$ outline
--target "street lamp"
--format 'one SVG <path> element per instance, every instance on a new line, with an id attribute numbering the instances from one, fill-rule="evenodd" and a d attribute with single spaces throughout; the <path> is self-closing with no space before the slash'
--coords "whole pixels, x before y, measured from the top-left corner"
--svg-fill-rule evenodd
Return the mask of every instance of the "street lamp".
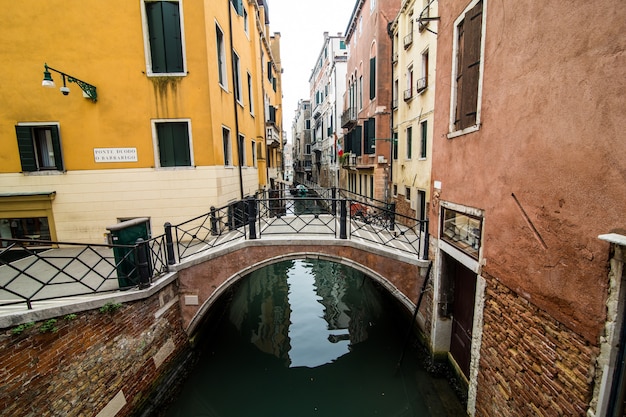
<path id="1" fill-rule="evenodd" d="M 60 89 L 63 95 L 69 95 L 70 90 L 67 86 L 66 81 L 69 83 L 75 83 L 83 90 L 83 97 L 88 98 L 93 102 L 97 102 L 97 94 L 96 87 L 88 83 L 78 79 L 77 78 L 48 66 L 47 64 L 43 64 L 45 69 L 42 84 L 43 87 L 54 88 L 55 84 L 50 72 L 53 71 L 61 75 L 63 80 L 63 85 Z"/>

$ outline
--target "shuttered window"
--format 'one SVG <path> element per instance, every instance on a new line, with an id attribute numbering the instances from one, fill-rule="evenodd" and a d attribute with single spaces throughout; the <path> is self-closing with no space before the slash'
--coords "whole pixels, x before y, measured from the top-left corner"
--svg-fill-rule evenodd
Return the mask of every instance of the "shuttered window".
<path id="1" fill-rule="evenodd" d="M 15 126 L 21 164 L 23 172 L 31 172 L 47 170 L 55 170 L 64 171 L 58 127 L 54 125 L 49 126 Z"/>
<path id="2" fill-rule="evenodd" d="M 376 96 L 376 57 L 372 57 L 374 58 L 370 58 L 370 69 L 369 90 L 369 96 L 370 100 L 374 99 Z"/>
<path id="3" fill-rule="evenodd" d="M 179 73 L 184 72 L 181 27 L 181 22 L 178 2 L 158 1 L 145 3 L 148 25 L 151 59 L 151 69 L 153 73 Z"/>
<path id="4" fill-rule="evenodd" d="M 420 158 L 426 158 L 427 156 L 427 136 L 428 132 L 427 121 L 423 121 L 420 125 L 421 131 L 421 143 Z"/>
<path id="5" fill-rule="evenodd" d="M 231 0 L 231 2 L 236 11 L 239 16 L 243 16 L 243 11 L 244 11 L 243 7 L 242 0 Z"/>
<path id="6" fill-rule="evenodd" d="M 189 135 L 189 127 L 187 122 L 167 122 L 163 123 L 157 123 L 156 126 L 158 140 L 160 163 L 160 167 L 191 166 L 190 146 Z"/>
<path id="7" fill-rule="evenodd" d="M 375 118 L 370 118 L 364 122 L 364 154 L 371 154 L 375 153 Z"/>
<path id="8" fill-rule="evenodd" d="M 476 124 L 477 120 L 478 96 L 478 90 L 480 74 L 481 47 L 482 15 L 483 5 L 481 0 L 472 8 L 466 12 L 463 19 L 457 27 L 457 58 L 456 81 L 457 90 L 456 97 L 456 107 L 454 124 L 455 130 L 461 130 Z"/>

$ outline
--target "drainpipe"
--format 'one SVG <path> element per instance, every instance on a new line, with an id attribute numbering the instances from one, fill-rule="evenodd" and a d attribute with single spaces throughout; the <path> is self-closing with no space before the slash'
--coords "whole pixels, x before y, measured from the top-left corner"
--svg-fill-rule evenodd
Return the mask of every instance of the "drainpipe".
<path id="1" fill-rule="evenodd" d="M 231 57 L 231 71 L 233 90 L 233 108 L 235 120 L 235 140 L 237 145 L 238 157 L 238 168 L 240 191 L 240 200 L 243 200 L 244 196 L 243 183 L 242 165 L 244 162 L 242 156 L 242 151 L 239 139 L 239 131 L 238 114 L 237 101 L 234 95 L 235 83 L 235 72 L 233 54 L 234 54 L 233 45 L 233 38 L 232 19 L 231 4 L 230 0 L 227 0 L 229 20 L 229 37 Z"/>
<path id="2" fill-rule="evenodd" d="M 393 105 L 394 105 L 393 89 L 394 83 L 394 65 L 393 61 L 394 47 L 394 43 L 392 27 L 393 21 L 387 23 L 387 32 L 390 38 L 391 52 L 390 66 L 391 88 L 392 92 L 391 97 L 391 101 L 389 109 L 390 115 L 389 119 L 390 127 L 390 147 L 389 170 L 389 176 L 387 186 L 388 200 L 393 201 L 393 163 L 394 149 L 396 145 L 394 141 L 394 137 L 393 133 L 394 129 L 393 123 L 394 123 L 393 113 L 394 109 Z"/>

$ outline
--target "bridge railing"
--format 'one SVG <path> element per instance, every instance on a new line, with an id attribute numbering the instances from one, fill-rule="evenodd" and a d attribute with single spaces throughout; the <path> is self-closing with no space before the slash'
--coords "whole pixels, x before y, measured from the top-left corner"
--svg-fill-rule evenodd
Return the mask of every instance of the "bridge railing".
<path id="1" fill-rule="evenodd" d="M 25 239 L 12 239 L 0 238 L 0 306 L 25 305 L 31 310 L 35 302 L 39 303 L 62 298 L 83 296 L 116 291 L 133 287 L 147 288 L 153 279 L 168 270 L 165 235 L 162 235 L 145 241 L 140 238 L 135 245 L 103 244 L 87 244 L 68 242 L 56 242 Z"/>
<path id="2" fill-rule="evenodd" d="M 237 239 L 245 238 L 247 234 L 246 226 L 248 225 L 247 204 L 245 200 L 240 200 L 218 208 L 212 207 L 209 212 L 176 225 L 165 224 L 166 236 L 170 233 L 172 240 L 169 245 L 174 248 L 175 258 L 169 257 L 170 264 L 176 263 L 176 258 L 180 261 L 196 254 L 222 245 Z"/>
<path id="3" fill-rule="evenodd" d="M 279 235 L 292 235 L 331 236 L 338 239 L 356 239 L 415 255 L 427 260 L 428 242 L 427 222 L 395 213 L 395 206 L 356 195 L 351 195 L 337 189 L 323 191 L 323 196 L 311 191 L 292 194 L 291 190 L 269 190 L 261 195 L 234 202 L 218 208 L 212 206 L 209 212 L 176 225 L 165 223 L 165 234 L 145 241 L 139 240 L 135 245 L 90 244 L 12 239 L 0 239 L 0 306 L 26 304 L 30 310 L 34 302 L 106 292 L 135 287 L 148 287 L 154 278 L 168 271 L 168 267 L 188 258 L 236 240 L 257 239 Z M 25 254 L 21 259 L 9 260 L 9 254 L 21 251 Z"/>

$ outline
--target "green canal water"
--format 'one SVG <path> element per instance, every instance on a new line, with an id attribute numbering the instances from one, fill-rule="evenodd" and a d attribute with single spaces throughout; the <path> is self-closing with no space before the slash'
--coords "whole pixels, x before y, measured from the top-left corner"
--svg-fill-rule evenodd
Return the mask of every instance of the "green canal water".
<path id="1" fill-rule="evenodd" d="M 343 265 L 325 261 L 293 260 L 270 265 L 254 272 L 240 282 L 218 314 L 213 314 L 213 322 L 199 346 L 199 356 L 181 387 L 177 397 L 162 415 L 169 417 L 253 417 L 420 416 L 460 416 L 465 414 L 447 379 L 426 371 L 419 349 L 412 344 L 402 357 L 410 316 L 372 281 L 361 273 Z"/>

